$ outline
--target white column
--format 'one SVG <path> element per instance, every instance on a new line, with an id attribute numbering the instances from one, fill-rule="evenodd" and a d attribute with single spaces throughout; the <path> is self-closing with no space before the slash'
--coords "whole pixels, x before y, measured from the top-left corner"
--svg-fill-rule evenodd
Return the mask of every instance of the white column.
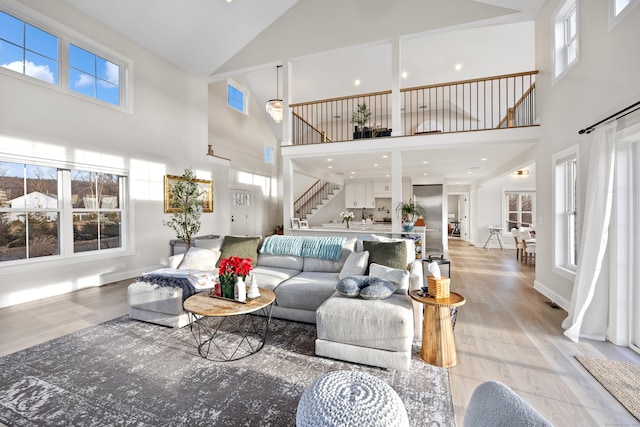
<path id="1" fill-rule="evenodd" d="M 392 232 L 399 233 L 402 231 L 401 220 L 396 213 L 396 208 L 402 201 L 402 153 L 395 149 L 391 154 L 391 179 L 392 201 L 391 205 L 392 228 Z"/>
<path id="2" fill-rule="evenodd" d="M 401 77 L 400 60 L 401 56 L 400 47 L 400 41 L 398 36 L 394 36 L 392 40 L 392 68 L 391 72 L 392 78 L 392 92 L 391 96 L 392 114 L 392 120 L 391 125 L 392 131 L 391 136 L 402 136 L 401 104 L 401 98 L 400 91 Z"/>

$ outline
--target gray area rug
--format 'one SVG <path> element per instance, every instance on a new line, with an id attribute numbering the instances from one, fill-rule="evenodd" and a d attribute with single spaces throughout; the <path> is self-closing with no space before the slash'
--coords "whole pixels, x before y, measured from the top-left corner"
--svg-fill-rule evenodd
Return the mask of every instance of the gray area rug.
<path id="1" fill-rule="evenodd" d="M 338 370 L 353 370 L 369 373 L 385 381 L 395 389 L 405 404 L 411 424 L 417 426 L 455 426 L 448 370 L 425 364 L 419 357 L 419 346 L 415 348 L 410 372 L 396 372 L 314 356 L 315 325 L 272 319 L 266 344 L 260 352 L 240 360 L 229 362 L 212 362 L 199 357 L 190 328 L 173 329 L 132 320 L 125 316 L 13 354 L 0 358 L 0 421 L 12 426 L 294 426 L 297 404 L 305 388 L 316 378 L 324 373 Z"/>

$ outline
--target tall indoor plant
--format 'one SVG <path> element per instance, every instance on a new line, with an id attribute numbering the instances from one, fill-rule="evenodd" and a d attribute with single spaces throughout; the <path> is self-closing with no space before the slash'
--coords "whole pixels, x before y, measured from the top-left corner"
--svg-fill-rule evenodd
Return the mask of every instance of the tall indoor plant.
<path id="1" fill-rule="evenodd" d="M 201 225 L 200 217 L 202 212 L 202 208 L 200 199 L 201 193 L 199 189 L 194 171 L 190 168 L 184 170 L 183 180 L 177 182 L 171 189 L 173 201 L 177 211 L 173 213 L 170 221 L 163 221 L 163 224 L 170 227 L 176 232 L 177 238 L 185 241 L 188 249 L 191 245 L 192 236 L 196 234 L 199 230 Z"/>
<path id="2" fill-rule="evenodd" d="M 396 207 L 396 212 L 402 221 L 405 231 L 411 231 L 414 225 L 417 218 L 420 217 L 426 218 L 427 212 L 426 208 L 422 205 L 416 202 L 415 199 L 409 199 L 409 202 L 403 202 L 399 203 Z"/>
<path id="3" fill-rule="evenodd" d="M 365 127 L 369 120 L 371 113 L 366 103 L 358 104 L 357 108 L 352 114 L 352 122 L 357 125 L 357 130 L 360 134 L 360 138 L 364 138 Z"/>

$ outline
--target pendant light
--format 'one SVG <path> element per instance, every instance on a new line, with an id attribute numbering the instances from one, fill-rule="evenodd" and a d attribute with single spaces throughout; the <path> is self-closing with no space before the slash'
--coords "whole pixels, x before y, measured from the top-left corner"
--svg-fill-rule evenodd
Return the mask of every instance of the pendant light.
<path id="1" fill-rule="evenodd" d="M 272 99 L 266 102 L 266 111 L 270 114 L 272 118 L 276 123 L 280 123 L 283 119 L 283 103 L 282 99 L 279 99 L 279 69 L 283 66 L 279 64 L 276 68 L 277 75 L 276 82 L 276 99 Z"/>

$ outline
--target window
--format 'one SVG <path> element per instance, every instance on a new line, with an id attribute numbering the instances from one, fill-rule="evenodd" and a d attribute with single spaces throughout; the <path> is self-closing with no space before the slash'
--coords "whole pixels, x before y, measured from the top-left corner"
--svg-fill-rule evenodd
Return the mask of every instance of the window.
<path id="1" fill-rule="evenodd" d="M 554 225 L 555 229 L 554 236 L 555 243 L 554 248 L 554 269 L 561 274 L 568 274 L 571 279 L 575 273 L 578 260 L 577 256 L 578 244 L 577 221 L 576 213 L 578 204 L 577 188 L 578 172 L 578 161 L 577 146 L 557 154 L 553 157 L 554 167 L 554 189 L 555 193 L 554 202 L 555 221 Z"/>
<path id="2" fill-rule="evenodd" d="M 94 52 L 107 52 L 107 50 L 90 41 L 76 42 L 63 34 L 72 32 L 51 22 L 50 26 L 60 27 L 52 31 L 39 27 L 0 10 L 0 69 L 8 70 L 48 84 L 46 86 L 69 93 L 83 95 L 106 104 L 127 109 L 129 105 L 127 93 L 130 89 L 122 87 L 121 82 L 127 82 L 128 69 L 132 69 L 132 62 L 122 58 L 118 59 L 116 54 L 98 54 Z"/>
<path id="3" fill-rule="evenodd" d="M 123 202 L 123 190 L 126 176 L 86 170 L 71 170 L 43 164 L 26 164 L 0 161 L 0 263 L 27 261 L 36 258 L 56 256 L 71 256 L 75 253 L 105 250 L 122 247 L 124 217 Z"/>
<path id="4" fill-rule="evenodd" d="M 248 114 L 248 102 L 249 92 L 244 88 L 231 80 L 228 80 L 227 87 L 227 105 L 232 108 L 244 114 Z"/>
<path id="5" fill-rule="evenodd" d="M 558 78 L 567 71 L 570 67 L 576 63 L 579 57 L 578 30 L 578 9 L 576 0 L 570 0 L 561 4 L 554 14 L 554 78 Z"/>
<path id="6" fill-rule="evenodd" d="M 535 215 L 534 209 L 535 203 L 535 192 L 523 192 L 507 191 L 505 194 L 506 217 L 509 228 L 533 227 Z"/>
<path id="7" fill-rule="evenodd" d="M 0 11 L 0 66 L 24 75 L 49 83 L 57 85 L 59 76 L 58 70 L 59 66 L 58 58 L 59 52 L 59 38 L 12 16 Z"/>
<path id="8" fill-rule="evenodd" d="M 90 97 L 116 105 L 120 104 L 119 88 L 120 76 L 120 66 L 73 44 L 69 45 L 69 88 Z"/>
<path id="9" fill-rule="evenodd" d="M 623 20 L 625 16 L 629 14 L 632 9 L 640 3 L 640 0 L 609 0 L 609 30 L 611 31 L 619 22 Z"/>

